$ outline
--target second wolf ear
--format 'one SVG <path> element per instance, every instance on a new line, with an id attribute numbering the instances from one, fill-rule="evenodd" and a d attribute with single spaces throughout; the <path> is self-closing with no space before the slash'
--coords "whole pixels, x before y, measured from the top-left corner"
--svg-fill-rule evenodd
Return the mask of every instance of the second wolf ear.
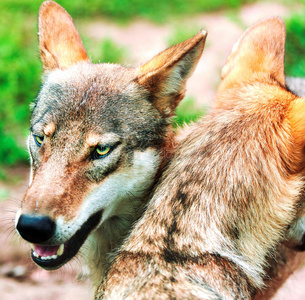
<path id="1" fill-rule="evenodd" d="M 90 62 L 78 32 L 69 14 L 58 4 L 52 1 L 46 1 L 41 4 L 39 15 L 39 43 L 41 59 L 45 70 L 51 70 L 57 68 L 64 69 L 69 67 L 74 64 L 84 61 Z"/>
<path id="2" fill-rule="evenodd" d="M 203 30 L 191 38 L 181 43 L 167 49 L 156 56 L 153 59 L 136 70 L 137 74 L 135 81 L 149 91 L 151 96 L 151 100 L 156 108 L 165 116 L 173 116 L 176 107 L 183 98 L 185 93 L 185 85 L 187 80 L 193 72 L 202 54 L 207 34 L 207 33 Z"/>
<path id="3" fill-rule="evenodd" d="M 259 76 L 268 77 L 277 81 L 280 85 L 285 86 L 284 66 L 285 48 L 285 41 L 286 35 L 285 26 L 283 20 L 277 17 L 275 17 L 266 19 L 255 24 L 246 31 L 235 45 L 222 70 L 222 77 L 223 81 L 220 87 L 225 86 L 227 87 L 238 82 L 250 80 L 254 77 L 257 81 Z"/>

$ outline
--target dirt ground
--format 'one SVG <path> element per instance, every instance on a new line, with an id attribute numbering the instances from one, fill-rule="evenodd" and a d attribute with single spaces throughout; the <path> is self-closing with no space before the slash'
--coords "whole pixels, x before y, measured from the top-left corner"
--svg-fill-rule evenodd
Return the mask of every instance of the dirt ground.
<path id="1" fill-rule="evenodd" d="M 92 291 L 86 275 L 86 271 L 82 270 L 81 260 L 77 259 L 60 270 L 52 272 L 41 270 L 34 266 L 29 257 L 30 250 L 28 245 L 20 240 L 14 230 L 14 216 L 24 192 L 27 187 L 28 167 L 19 167 L 9 171 L 10 182 L 0 182 L 0 209 L 1 213 L 0 222 L 0 299 L 11 300 L 79 300 L 92 298 Z M 217 85 L 220 79 L 220 70 L 234 43 L 242 33 L 246 27 L 262 18 L 276 15 L 286 17 L 299 7 L 288 7 L 278 4 L 264 2 L 258 4 L 245 6 L 237 13 L 224 12 L 197 16 L 182 22 L 199 25 L 209 32 L 207 43 L 203 56 L 194 74 L 188 84 L 188 95 L 194 96 L 199 104 L 211 107 Z M 167 47 L 167 41 L 173 31 L 175 24 L 169 24 L 160 26 L 141 20 L 136 21 L 126 26 L 121 27 L 112 23 L 95 20 L 90 23 L 83 23 L 79 24 L 82 33 L 98 40 L 108 37 L 127 48 L 130 55 L 130 61 L 126 61 L 127 65 L 133 65 L 145 62 Z M 301 268 L 293 274 L 274 299 L 279 300 L 293 299 L 298 300 L 305 299 L 305 268 Z"/>

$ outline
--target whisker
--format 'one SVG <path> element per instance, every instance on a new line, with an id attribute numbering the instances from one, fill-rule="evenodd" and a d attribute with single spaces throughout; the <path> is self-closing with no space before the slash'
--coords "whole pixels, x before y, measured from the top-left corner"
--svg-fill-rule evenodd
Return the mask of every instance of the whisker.
<path id="1" fill-rule="evenodd" d="M 9 224 L 14 223 L 14 219 L 12 218 L 4 218 L 0 220 L 0 224 L 1 223 Z"/>
<path id="2" fill-rule="evenodd" d="M 14 236 L 16 236 L 16 232 L 14 228 L 9 230 L 11 231 L 7 234 L 8 230 L 6 230 L 5 234 L 6 236 L 4 240 L 5 244 L 6 243 L 13 240 Z"/>

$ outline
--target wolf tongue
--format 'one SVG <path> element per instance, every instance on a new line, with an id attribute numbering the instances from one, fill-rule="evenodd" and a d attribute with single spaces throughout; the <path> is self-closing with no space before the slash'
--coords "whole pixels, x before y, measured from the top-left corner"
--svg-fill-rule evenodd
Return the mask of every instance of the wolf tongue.
<path id="1" fill-rule="evenodd" d="M 46 257 L 56 255 L 59 248 L 59 246 L 48 246 L 34 245 L 34 249 L 37 254 L 42 257 Z"/>

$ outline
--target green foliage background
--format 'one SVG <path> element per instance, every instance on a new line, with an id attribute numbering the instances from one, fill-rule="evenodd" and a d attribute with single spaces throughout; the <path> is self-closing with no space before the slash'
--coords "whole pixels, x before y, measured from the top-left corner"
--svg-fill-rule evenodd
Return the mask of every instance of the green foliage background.
<path id="1" fill-rule="evenodd" d="M 25 138 L 29 128 L 30 104 L 35 98 L 39 90 L 41 71 L 41 65 L 39 59 L 37 36 L 37 14 L 42 1 L 32 0 L 0 0 L 0 7 L 0 177 L 1 175 L 1 166 L 14 164 L 28 161 L 28 156 L 25 149 Z M 59 4 L 66 8 L 76 21 L 81 18 L 89 21 L 93 17 L 109 18 L 118 22 L 127 22 L 136 17 L 146 18 L 154 22 L 162 23 L 174 18 L 178 18 L 189 15 L 228 8 L 237 9 L 243 4 L 255 1 L 251 0 L 192 0 L 191 2 L 183 0 L 145 1 L 141 0 L 58 0 Z M 288 75 L 305 76 L 305 60 L 303 59 L 305 43 L 305 21 L 303 12 L 286 21 L 287 27 L 287 51 L 286 66 Z M 85 44 L 93 61 L 118 62 L 123 63 L 127 51 L 108 38 L 97 45 L 85 37 Z M 194 99 L 188 99 L 177 111 L 177 117 L 174 121 L 175 125 L 181 126 L 184 122 L 195 121 L 203 112 L 196 108 Z M 186 38 L 193 34 L 190 29 L 179 28 L 168 42 L 170 45 Z"/>
<path id="2" fill-rule="evenodd" d="M 252 0 L 191 0 L 193 1 L 177 0 L 149 1 L 139 0 L 69 0 L 58 0 L 57 2 L 61 5 L 75 18 L 79 17 L 84 18 L 99 16 L 103 16 L 120 21 L 127 21 L 135 17 L 142 17 L 157 22 L 163 22 L 172 17 L 183 16 L 218 10 L 228 8 L 236 8 L 245 3 L 255 2 Z M 21 11 L 29 14 L 36 15 L 38 11 L 41 1 L 33 0 L 1 0 L 0 9 L 8 11 Z"/>
<path id="3" fill-rule="evenodd" d="M 301 11 L 294 15 L 289 19 L 287 19 L 285 23 L 286 25 L 286 32 L 287 36 L 286 47 L 286 56 L 285 60 L 286 74 L 292 76 L 301 77 L 305 77 L 305 20 L 304 15 L 305 17 L 305 11 Z"/>

